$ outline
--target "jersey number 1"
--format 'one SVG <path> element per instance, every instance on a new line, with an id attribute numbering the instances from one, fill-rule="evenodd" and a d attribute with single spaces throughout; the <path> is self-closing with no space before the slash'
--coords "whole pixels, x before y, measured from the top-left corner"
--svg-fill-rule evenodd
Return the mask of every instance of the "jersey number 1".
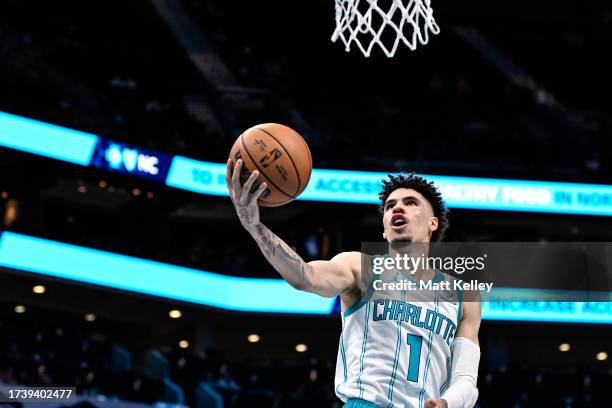
<path id="1" fill-rule="evenodd" d="M 407 341 L 409 348 L 409 358 L 408 371 L 407 380 L 414 382 L 418 382 L 419 369 L 420 365 L 420 361 L 422 342 L 422 336 L 407 334 Z"/>

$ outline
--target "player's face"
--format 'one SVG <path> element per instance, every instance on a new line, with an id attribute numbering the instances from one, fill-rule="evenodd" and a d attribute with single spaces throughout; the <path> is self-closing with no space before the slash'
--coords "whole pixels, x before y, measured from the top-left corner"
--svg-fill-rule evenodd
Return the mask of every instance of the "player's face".
<path id="1" fill-rule="evenodd" d="M 388 242 L 429 242 L 431 235 L 438 227 L 438 219 L 434 216 L 433 209 L 428 201 L 418 192 L 414 190 L 405 188 L 401 188 L 392 192 L 385 202 L 383 219 L 384 231 L 384 236 Z"/>

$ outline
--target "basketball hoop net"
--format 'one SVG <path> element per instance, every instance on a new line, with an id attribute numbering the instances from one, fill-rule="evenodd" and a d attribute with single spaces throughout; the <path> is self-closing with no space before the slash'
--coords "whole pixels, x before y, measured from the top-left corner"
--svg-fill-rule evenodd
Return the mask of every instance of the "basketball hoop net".
<path id="1" fill-rule="evenodd" d="M 335 43 L 339 38 L 345 45 L 345 51 L 350 51 L 351 46 L 354 42 L 365 56 L 369 57 L 374 46 L 378 45 L 388 57 L 393 57 L 400 43 L 404 43 L 409 48 L 414 51 L 419 43 L 423 45 L 427 44 L 429 40 L 429 33 L 438 34 L 440 30 L 434 19 L 430 0 L 335 0 L 335 13 L 336 27 L 331 40 Z"/>

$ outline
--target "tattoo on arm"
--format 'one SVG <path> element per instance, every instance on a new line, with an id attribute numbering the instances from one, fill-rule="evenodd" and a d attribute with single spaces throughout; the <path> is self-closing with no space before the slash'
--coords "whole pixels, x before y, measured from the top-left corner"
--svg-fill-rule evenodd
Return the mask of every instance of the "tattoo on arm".
<path id="1" fill-rule="evenodd" d="M 242 219 L 243 220 L 245 224 L 250 225 L 251 223 L 251 221 L 248 212 L 246 208 L 239 208 L 238 214 L 240 219 Z"/>
<path id="2" fill-rule="evenodd" d="M 301 290 L 309 290 L 311 282 L 308 280 L 312 275 L 312 266 L 306 264 L 298 254 L 282 240 L 266 227 L 262 224 L 257 223 L 250 231 L 250 232 L 266 259 L 287 282 L 295 288 Z"/>
<path id="3" fill-rule="evenodd" d="M 270 256 L 274 256 L 276 248 L 280 245 L 278 238 L 268 230 L 258 226 L 257 229 L 257 236 L 255 237 L 264 253 Z"/>
<path id="4" fill-rule="evenodd" d="M 285 262 L 289 262 L 295 266 L 297 270 L 302 269 L 305 263 L 300 256 L 285 243 L 268 229 L 261 226 L 258 226 L 256 230 L 255 238 L 266 257 L 272 262 L 275 260 L 270 258 L 286 255 Z"/>

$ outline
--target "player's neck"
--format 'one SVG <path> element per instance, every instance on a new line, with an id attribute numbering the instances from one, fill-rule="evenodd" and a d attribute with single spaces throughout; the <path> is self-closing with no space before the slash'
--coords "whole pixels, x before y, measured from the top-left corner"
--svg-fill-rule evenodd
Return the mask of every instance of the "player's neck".
<path id="1" fill-rule="evenodd" d="M 402 257 L 405 255 L 412 258 L 427 257 L 429 252 L 429 242 L 390 242 L 388 252 L 390 257 L 395 257 L 398 255 Z"/>
<path id="2" fill-rule="evenodd" d="M 397 267 L 401 265 L 406 266 L 399 268 L 402 273 L 409 275 L 416 281 L 426 281 L 434 279 L 436 272 L 435 270 L 428 268 L 427 261 L 429 250 L 429 242 L 424 242 L 398 243 L 396 242 L 389 245 L 389 256 L 395 259 L 401 258 L 402 262 L 396 262 Z"/>

